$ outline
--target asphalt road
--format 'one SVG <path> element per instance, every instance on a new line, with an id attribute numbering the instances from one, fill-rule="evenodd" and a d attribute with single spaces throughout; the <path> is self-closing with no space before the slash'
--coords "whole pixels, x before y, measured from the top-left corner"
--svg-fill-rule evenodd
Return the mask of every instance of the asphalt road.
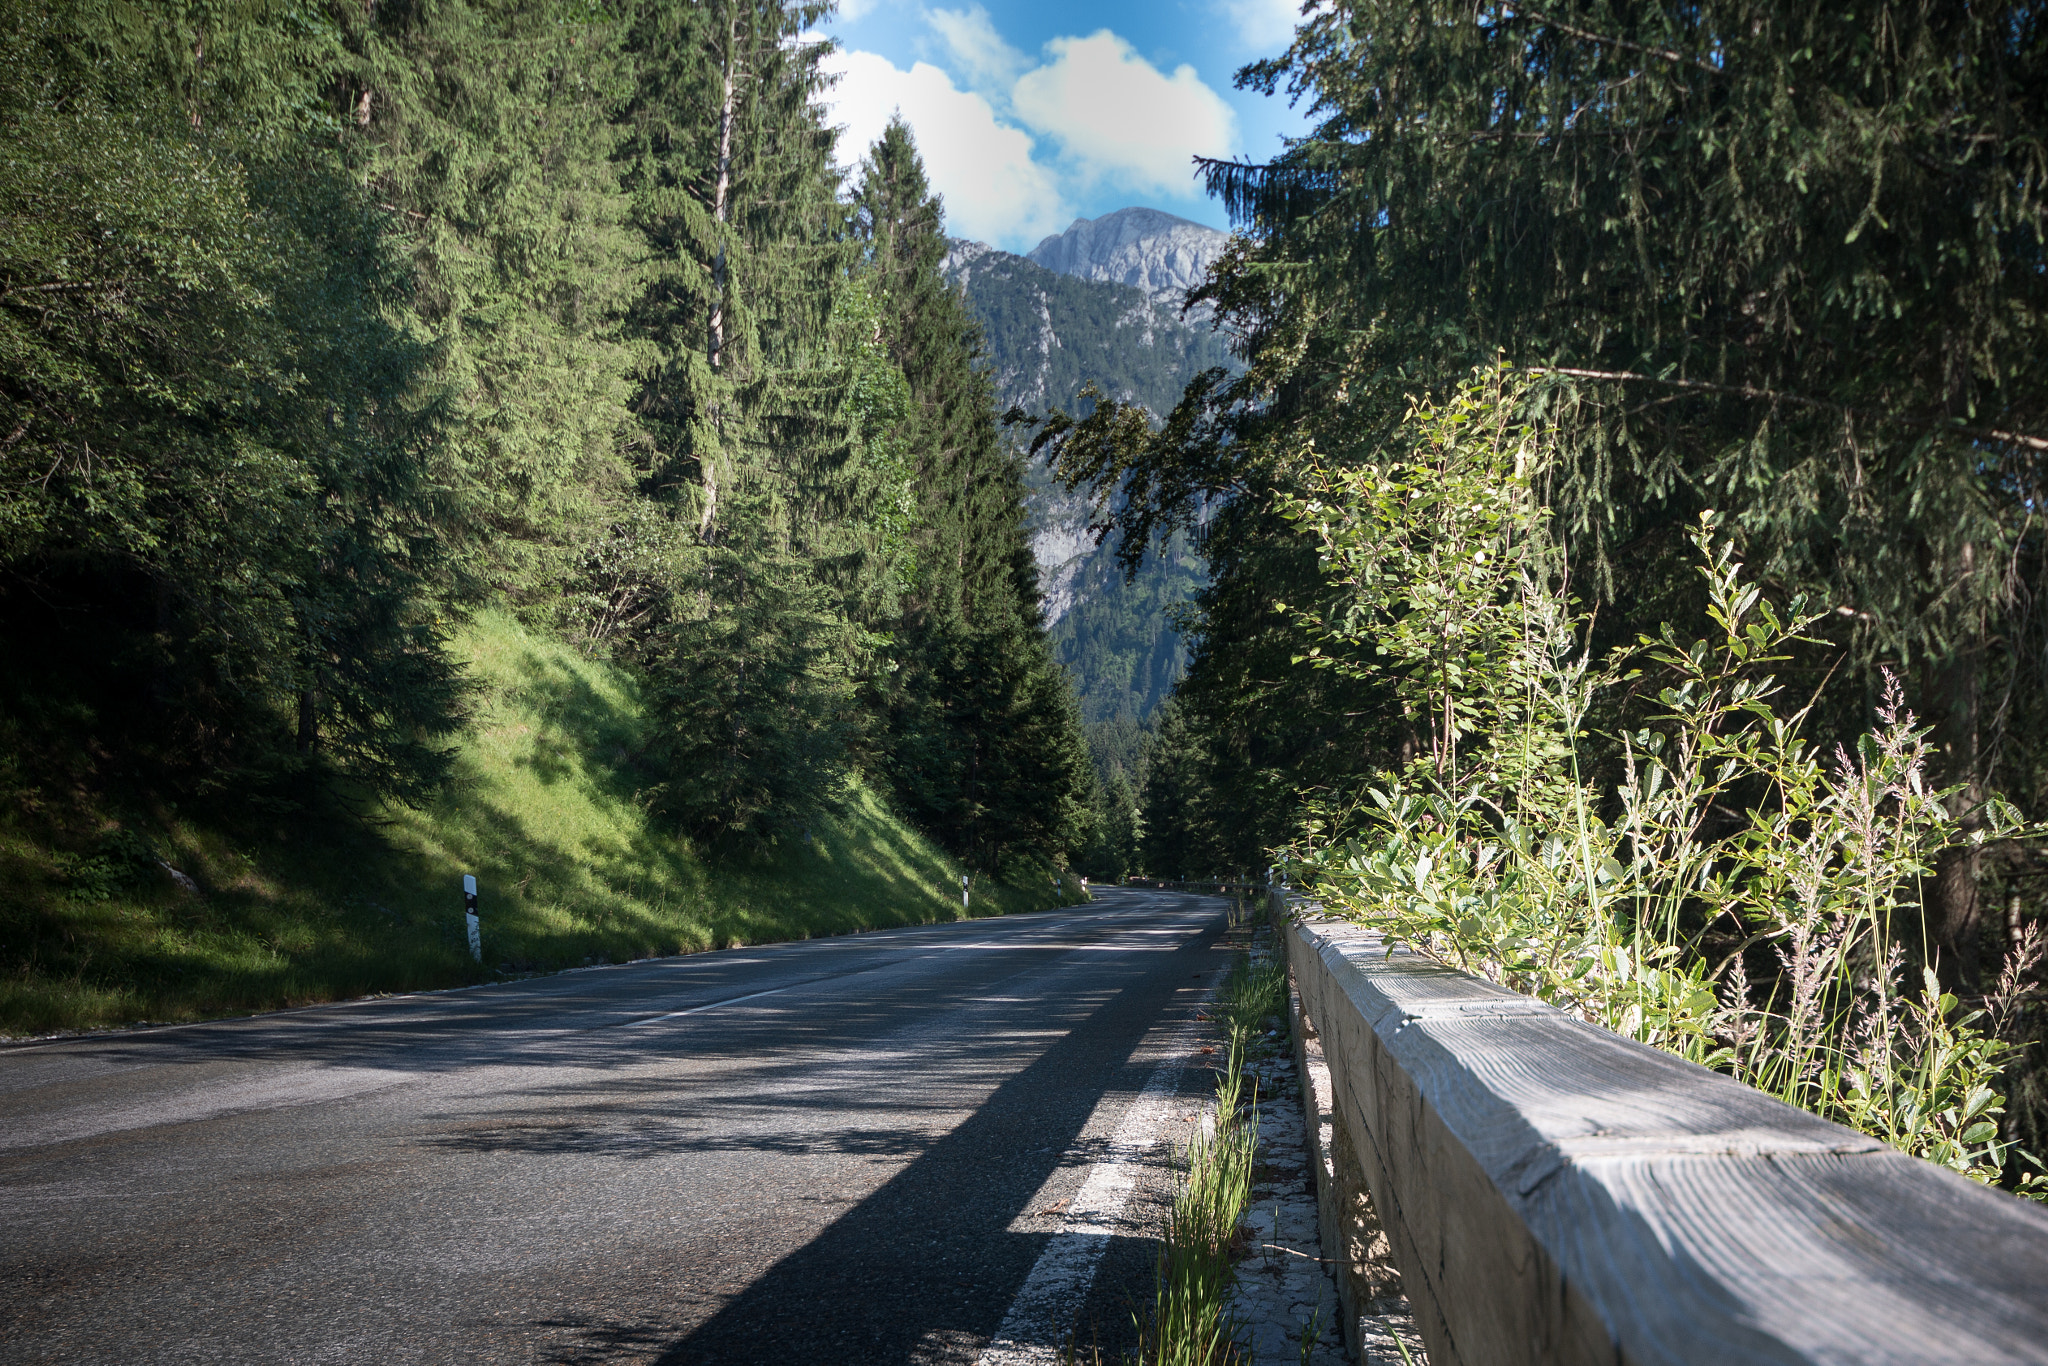
<path id="1" fill-rule="evenodd" d="M 1074 1196 L 1160 1062 L 1187 1052 L 1186 1022 L 1226 961 L 1217 899 L 1116 889 L 1088 908 L 634 963 L 496 986 L 0 1049 L 0 1362 L 974 1362 L 1060 1228 L 1059 1203 Z M 1113 1347 L 1149 1285 L 1150 1245 L 1129 1231 L 1113 1237 L 1075 1321 Z M 1158 1195 L 1158 1170 L 1141 1174 L 1136 1211 Z"/>

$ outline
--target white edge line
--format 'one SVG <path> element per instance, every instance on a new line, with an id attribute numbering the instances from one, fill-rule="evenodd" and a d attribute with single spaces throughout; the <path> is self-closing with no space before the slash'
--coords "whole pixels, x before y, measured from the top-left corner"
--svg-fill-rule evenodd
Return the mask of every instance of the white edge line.
<path id="1" fill-rule="evenodd" d="M 1169 1119 L 1197 1024 L 1191 1017 L 1167 1037 L 1168 1053 L 1131 1104 L 1110 1141 L 1107 1154 L 1091 1168 L 1060 1226 L 1033 1266 L 997 1330 L 979 1358 L 979 1366 L 1044 1366 L 1057 1362 L 1062 1336 L 1079 1312 L 1112 1236 L 1131 1232 L 1122 1219 L 1123 1208 L 1136 1182 L 1138 1165 Z"/>

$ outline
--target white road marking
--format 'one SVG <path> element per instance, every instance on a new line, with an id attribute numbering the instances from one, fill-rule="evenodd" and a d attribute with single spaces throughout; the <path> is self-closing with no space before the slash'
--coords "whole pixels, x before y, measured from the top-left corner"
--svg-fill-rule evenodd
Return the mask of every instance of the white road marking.
<path id="1" fill-rule="evenodd" d="M 1038 1366 L 1057 1362 L 1060 1345 L 1072 1328 L 1112 1236 L 1136 1232 L 1122 1216 L 1144 1155 L 1157 1143 L 1166 1124 L 1173 1119 L 1179 1081 L 1194 1042 L 1196 1022 L 1191 1019 L 1167 1036 L 1167 1054 L 1130 1106 L 1109 1143 L 1106 1155 L 1093 1165 L 1069 1207 L 1061 1227 L 1039 1257 L 979 1361 L 981 1366 Z"/>
<path id="2" fill-rule="evenodd" d="M 1173 952 L 1187 932 L 1187 923 L 1178 923 L 1163 930 L 1118 930 L 1119 938 L 1106 942 L 1064 943 L 1039 940 L 1025 943 L 983 942 L 938 946 L 935 951 L 919 952 L 894 962 L 884 963 L 862 973 L 915 965 L 958 950 L 1014 950 L 1080 952 Z M 821 983 L 830 984 L 846 980 L 838 975 L 824 975 L 780 987 L 721 1000 L 686 1009 L 627 1020 L 612 1027 L 636 1027 L 684 1017 Z M 1129 941 L 1141 937 L 1172 936 L 1176 942 L 1169 944 L 1134 943 Z M 1209 913 L 1181 917 L 1183 922 L 1197 923 Z"/>
<path id="3" fill-rule="evenodd" d="M 694 1015 L 737 1003 L 783 993 L 811 983 L 804 982 L 725 999 L 691 1008 L 642 1018 L 624 1022 L 619 1027 L 634 1027 Z"/>

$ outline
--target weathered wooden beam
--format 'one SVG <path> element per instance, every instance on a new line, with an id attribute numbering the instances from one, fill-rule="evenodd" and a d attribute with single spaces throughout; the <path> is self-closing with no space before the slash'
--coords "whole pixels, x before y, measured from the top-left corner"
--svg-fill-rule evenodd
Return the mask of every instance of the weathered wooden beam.
<path id="1" fill-rule="evenodd" d="M 1283 930 L 1301 1009 L 1314 1023 L 1330 1074 L 1336 1116 L 1362 1166 L 1434 1366 L 1505 1366 L 1510 1363 L 2048 1363 L 2048 1211 L 1896 1151 L 1719 1075 L 1408 951 L 1389 953 L 1377 933 L 1347 922 L 1302 919 Z"/>

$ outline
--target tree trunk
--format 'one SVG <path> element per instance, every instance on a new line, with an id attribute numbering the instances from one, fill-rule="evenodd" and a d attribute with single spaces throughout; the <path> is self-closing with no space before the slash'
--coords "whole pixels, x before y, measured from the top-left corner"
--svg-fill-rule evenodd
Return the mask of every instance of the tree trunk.
<path id="1" fill-rule="evenodd" d="M 721 369 L 725 344 L 725 303 L 728 269 L 724 227 L 728 219 L 731 176 L 731 154 L 736 85 L 736 19 L 729 17 L 725 46 L 717 164 L 712 207 L 718 235 L 712 266 L 712 294 L 707 331 L 707 360 L 714 375 Z M 705 500 L 700 518 L 700 536 L 708 538 L 714 530 L 718 498 L 716 459 L 707 448 L 698 453 Z"/>
<path id="2" fill-rule="evenodd" d="M 319 741 L 318 726 L 318 710 L 319 698 L 317 690 L 311 687 L 304 687 L 298 693 L 296 751 L 302 755 L 310 755 L 317 750 Z"/>
<path id="3" fill-rule="evenodd" d="M 174 605 L 171 587 L 167 579 L 157 575 L 151 582 L 155 622 L 154 648 L 151 653 L 149 695 L 152 708 L 161 715 L 171 712 L 174 701 L 174 689 L 170 665 L 175 619 Z"/>

